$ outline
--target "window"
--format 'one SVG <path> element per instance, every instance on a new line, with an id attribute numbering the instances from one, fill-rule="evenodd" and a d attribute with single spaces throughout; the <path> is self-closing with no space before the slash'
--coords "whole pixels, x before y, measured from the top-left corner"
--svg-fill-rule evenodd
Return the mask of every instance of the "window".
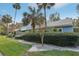
<path id="1" fill-rule="evenodd" d="M 62 29 L 59 29 L 59 32 L 62 32 Z"/>

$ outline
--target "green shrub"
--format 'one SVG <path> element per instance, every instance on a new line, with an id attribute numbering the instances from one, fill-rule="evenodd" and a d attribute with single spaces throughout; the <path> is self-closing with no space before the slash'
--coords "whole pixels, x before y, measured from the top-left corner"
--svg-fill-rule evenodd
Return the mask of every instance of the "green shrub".
<path id="1" fill-rule="evenodd" d="M 56 32 L 57 32 L 57 28 L 54 28 L 53 31 Z"/>
<path id="2" fill-rule="evenodd" d="M 44 43 L 49 44 L 53 44 L 61 46 L 75 46 L 76 43 L 78 39 L 78 34 L 74 33 L 52 33 L 46 32 L 48 33 L 43 33 L 45 34 L 44 37 Z M 28 41 L 36 42 L 41 43 L 41 37 L 39 33 L 27 33 L 27 34 L 20 37 L 15 37 L 21 39 Z"/>

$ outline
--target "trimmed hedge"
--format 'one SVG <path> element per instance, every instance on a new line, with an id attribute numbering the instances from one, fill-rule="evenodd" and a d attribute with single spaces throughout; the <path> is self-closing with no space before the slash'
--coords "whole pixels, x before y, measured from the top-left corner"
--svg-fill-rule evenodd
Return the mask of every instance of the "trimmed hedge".
<path id="1" fill-rule="evenodd" d="M 61 46 L 75 46 L 76 43 L 79 37 L 77 33 L 52 33 L 46 32 L 48 33 L 43 33 L 44 35 L 44 43 L 49 44 L 53 44 Z M 15 37 L 18 39 L 22 39 L 28 41 L 34 42 L 41 43 L 41 37 L 39 33 L 26 33 L 26 34 L 20 37 Z"/>

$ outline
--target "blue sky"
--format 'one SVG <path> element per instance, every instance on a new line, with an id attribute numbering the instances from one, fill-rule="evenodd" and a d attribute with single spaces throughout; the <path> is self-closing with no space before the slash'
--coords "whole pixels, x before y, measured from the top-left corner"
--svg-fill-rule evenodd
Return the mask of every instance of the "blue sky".
<path id="1" fill-rule="evenodd" d="M 49 15 L 52 13 L 58 12 L 59 14 L 60 12 L 60 18 L 63 19 L 66 17 L 75 18 L 77 18 L 79 16 L 76 10 L 76 5 L 78 4 L 74 3 L 56 3 L 56 5 L 49 10 L 47 10 L 47 17 L 48 15 L 47 19 L 49 19 Z M 8 13 L 9 14 L 13 17 L 14 17 L 14 10 L 15 12 L 14 7 L 13 9 L 11 2 L 10 4 L 8 3 L 0 3 L 0 15 L 3 15 Z M 32 3 L 33 4 L 29 3 L 23 3 L 21 4 L 21 8 L 22 9 L 18 10 L 16 21 L 19 22 L 20 22 L 23 16 L 22 17 L 23 12 L 29 12 L 28 6 L 36 7 L 37 8 L 36 4 Z M 43 10 L 42 11 L 43 13 Z"/>

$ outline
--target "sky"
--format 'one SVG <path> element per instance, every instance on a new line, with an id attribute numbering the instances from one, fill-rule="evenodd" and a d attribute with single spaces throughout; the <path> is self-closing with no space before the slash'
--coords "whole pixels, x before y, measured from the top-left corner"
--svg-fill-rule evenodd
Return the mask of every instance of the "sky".
<path id="1" fill-rule="evenodd" d="M 60 13 L 60 18 L 63 19 L 67 17 L 72 18 L 77 18 L 79 15 L 77 12 L 76 8 L 77 4 L 78 3 L 56 3 L 55 6 L 53 6 L 49 11 L 47 8 L 47 20 L 49 20 L 49 15 L 56 12 Z M 13 8 L 11 3 L 0 3 L 0 16 L 5 15 L 3 14 L 8 14 L 12 16 L 14 20 L 15 10 L 14 8 Z M 22 9 L 18 10 L 16 18 L 16 22 L 21 22 L 22 17 L 23 18 L 22 14 L 25 12 L 29 12 L 28 6 L 36 7 L 37 9 L 37 5 L 33 3 L 20 3 L 21 7 L 21 8 Z M 43 13 L 43 10 L 42 11 Z"/>

